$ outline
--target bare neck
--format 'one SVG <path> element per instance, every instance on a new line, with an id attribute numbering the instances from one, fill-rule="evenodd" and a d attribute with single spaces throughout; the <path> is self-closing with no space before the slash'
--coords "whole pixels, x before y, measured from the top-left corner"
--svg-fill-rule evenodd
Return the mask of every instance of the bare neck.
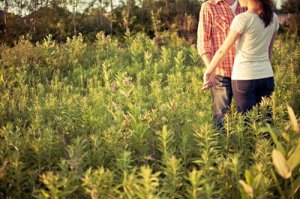
<path id="1" fill-rule="evenodd" d="M 258 8 L 257 4 L 253 3 L 255 2 L 249 1 L 248 5 L 247 3 L 247 8 L 248 12 L 257 13 L 258 13 L 259 7 Z"/>

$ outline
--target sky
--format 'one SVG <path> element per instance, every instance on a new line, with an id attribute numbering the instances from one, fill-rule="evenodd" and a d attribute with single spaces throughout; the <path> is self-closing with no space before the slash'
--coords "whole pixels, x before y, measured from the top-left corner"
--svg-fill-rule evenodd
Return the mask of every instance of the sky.
<path id="1" fill-rule="evenodd" d="M 274 0 L 275 2 L 276 8 L 279 9 L 281 8 L 282 0 Z"/>

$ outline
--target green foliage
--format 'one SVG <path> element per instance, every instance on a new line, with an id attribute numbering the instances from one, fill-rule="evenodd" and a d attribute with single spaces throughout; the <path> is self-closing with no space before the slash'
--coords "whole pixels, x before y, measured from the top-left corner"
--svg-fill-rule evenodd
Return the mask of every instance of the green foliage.
<path id="1" fill-rule="evenodd" d="M 42 186 L 34 190 L 33 191 L 32 195 L 36 198 L 67 198 L 71 197 L 74 198 L 78 198 L 77 194 L 78 194 L 81 188 L 80 184 L 81 182 L 79 176 L 74 169 L 70 169 L 69 165 L 66 160 L 62 160 L 58 165 L 59 166 L 58 171 L 47 171 L 40 174 L 40 180 L 44 186 Z"/>
<path id="2" fill-rule="evenodd" d="M 271 99 L 265 100 L 245 116 L 238 114 L 233 105 L 226 117 L 226 133 L 219 133 L 212 125 L 211 104 L 210 94 L 202 91 L 202 64 L 195 47 L 189 45 L 174 34 L 166 32 L 160 35 L 160 41 L 150 39 L 144 34 L 127 34 L 121 41 L 101 33 L 96 34 L 97 40 L 91 44 L 87 43 L 81 35 L 67 39 L 66 43 L 56 43 L 50 35 L 42 43 L 31 44 L 26 37 L 19 40 L 14 47 L 0 46 L 0 64 L 0 198 L 172 198 L 277 198 L 281 195 L 287 198 L 296 198 L 299 191 L 299 136 L 296 116 L 299 112 L 299 41 L 295 38 L 280 38 L 275 45 L 273 62 L 276 82 L 276 89 Z M 266 126 L 270 119 L 265 116 L 272 110 L 272 127 Z M 280 156 L 280 161 L 272 161 L 272 150 L 276 148 L 274 157 Z M 286 103 L 291 104 L 295 112 L 286 109 Z"/>
<path id="3" fill-rule="evenodd" d="M 290 124 L 286 127 L 284 131 L 279 131 L 279 135 L 284 139 L 283 145 L 276 144 L 277 148 L 281 148 L 281 150 L 273 149 L 272 156 L 273 164 L 277 173 L 286 180 L 281 184 L 278 180 L 276 176 L 273 171 L 272 175 L 276 183 L 276 186 L 281 196 L 287 198 L 296 198 L 295 193 L 296 195 L 300 187 L 299 178 L 300 180 L 300 174 L 298 169 L 300 165 L 300 134 L 299 136 L 300 128 L 298 122 L 294 113 L 290 106 L 288 107 L 288 111 L 290 119 Z"/>
<path id="4" fill-rule="evenodd" d="M 87 170 L 82 181 L 83 181 L 83 184 L 82 184 L 85 189 L 85 191 L 89 194 L 90 198 L 94 199 L 101 198 L 107 198 L 111 197 L 113 184 L 113 173 L 109 171 L 107 171 L 103 168 L 98 168 L 97 170 L 93 171 L 90 169 Z"/>
<path id="5" fill-rule="evenodd" d="M 187 179 L 188 183 L 186 183 L 186 189 L 187 191 L 186 198 L 189 198 L 196 199 L 200 197 L 200 194 L 203 190 L 203 188 L 201 188 L 201 184 L 202 185 L 206 182 L 203 180 L 201 180 L 202 172 L 194 168 L 193 170 L 188 173 Z"/>
<path id="6" fill-rule="evenodd" d="M 167 198 L 178 198 L 182 197 L 179 191 L 182 187 L 183 186 L 182 177 L 183 179 L 182 165 L 181 161 L 172 156 L 173 157 L 170 157 L 165 161 L 166 163 L 164 170 L 164 180 L 163 187 L 162 189 L 165 194 Z"/>

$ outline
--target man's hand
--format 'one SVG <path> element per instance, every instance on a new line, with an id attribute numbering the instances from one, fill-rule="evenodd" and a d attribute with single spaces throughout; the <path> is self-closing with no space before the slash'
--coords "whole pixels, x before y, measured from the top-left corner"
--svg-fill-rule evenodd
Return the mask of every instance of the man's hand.
<path id="1" fill-rule="evenodd" d="M 205 72 L 203 76 L 203 83 L 202 90 L 204 90 L 209 89 L 209 88 L 214 86 L 215 84 L 215 74 L 213 73 L 209 74 Z"/>

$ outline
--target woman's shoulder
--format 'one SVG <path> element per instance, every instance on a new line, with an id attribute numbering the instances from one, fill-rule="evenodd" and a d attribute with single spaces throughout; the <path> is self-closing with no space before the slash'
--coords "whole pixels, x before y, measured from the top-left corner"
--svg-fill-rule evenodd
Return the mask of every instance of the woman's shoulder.
<path id="1" fill-rule="evenodd" d="M 235 16 L 235 18 L 237 18 L 239 20 L 245 20 L 250 18 L 253 17 L 253 13 L 251 13 L 247 11 L 242 13 L 241 13 Z"/>
<path id="2" fill-rule="evenodd" d="M 246 20 L 250 17 L 249 16 L 248 12 L 244 12 L 242 13 L 241 13 L 235 16 L 234 19 L 235 21 L 239 21 L 243 22 L 244 21 L 248 21 Z"/>
<path id="3" fill-rule="evenodd" d="M 259 17 L 256 13 L 252 13 L 252 12 L 247 11 L 245 12 L 244 12 L 240 14 L 236 15 L 234 20 L 236 20 L 244 23 L 248 25 L 247 26 L 251 24 L 259 18 Z"/>

